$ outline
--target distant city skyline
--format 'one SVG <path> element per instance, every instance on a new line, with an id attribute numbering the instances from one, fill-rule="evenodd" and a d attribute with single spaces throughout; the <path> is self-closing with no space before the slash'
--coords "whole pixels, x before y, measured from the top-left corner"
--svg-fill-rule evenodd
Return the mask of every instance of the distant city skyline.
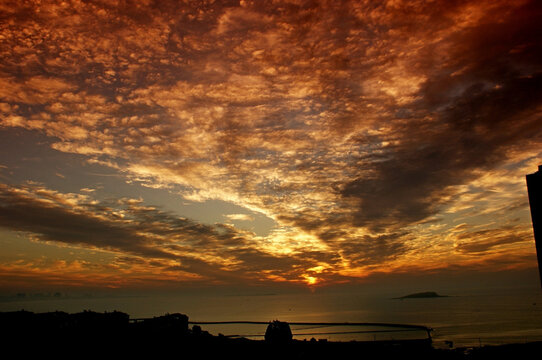
<path id="1" fill-rule="evenodd" d="M 539 25 L 542 9 L 538 1 L 296 1 L 240 1 L 80 2 L 76 1 L 0 2 L 0 291 L 10 293 L 92 288 L 119 289 L 163 289 L 260 286 L 309 288 L 384 282 L 390 279 L 451 276 L 468 281 L 478 274 L 519 274 L 535 270 L 537 262 L 525 177 L 542 164 L 542 57 Z"/>

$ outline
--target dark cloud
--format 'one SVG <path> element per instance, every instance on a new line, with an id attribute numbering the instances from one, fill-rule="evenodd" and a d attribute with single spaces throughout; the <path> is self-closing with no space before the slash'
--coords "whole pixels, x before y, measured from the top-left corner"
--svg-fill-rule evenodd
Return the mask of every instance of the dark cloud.
<path id="1" fill-rule="evenodd" d="M 403 255 L 410 250 L 408 243 L 408 233 L 392 233 L 387 235 L 373 236 L 364 236 L 360 238 L 356 238 L 345 241 L 340 244 L 341 253 L 345 258 L 349 260 L 354 267 L 372 265 L 380 265 L 388 263 Z"/>
<path id="2" fill-rule="evenodd" d="M 83 199 L 74 199 L 69 196 L 40 187 L 10 187 L 2 184 L 0 196 L 2 201 L 0 207 L 0 226 L 13 230 L 27 232 L 35 235 L 41 240 L 88 246 L 106 250 L 111 250 L 153 258 L 174 259 L 184 256 L 167 250 L 193 250 L 199 247 L 203 252 L 207 248 L 219 249 L 223 246 L 237 246 L 244 245 L 246 241 L 243 235 L 230 226 L 219 224 L 214 226 L 197 223 L 191 220 L 175 216 L 153 207 L 145 207 L 136 202 L 127 203 L 123 208 L 112 202 L 87 202 Z"/>
<path id="3" fill-rule="evenodd" d="M 444 200 L 452 191 L 451 186 L 467 183 L 476 177 L 481 171 L 493 169 L 507 159 L 507 151 L 514 147 L 528 147 L 542 139 L 541 117 L 537 113 L 542 95 L 542 56 L 540 38 L 534 35 L 539 27 L 536 20 L 541 14 L 540 6 L 530 3 L 510 13 L 505 21 L 496 21 L 469 28 L 451 36 L 449 45 L 452 49 L 448 63 L 441 64 L 438 75 L 430 77 L 423 85 L 420 92 L 421 98 L 415 111 L 420 117 L 396 120 L 394 138 L 381 140 L 396 140 L 399 144 L 383 151 L 381 159 L 368 166 L 369 173 L 345 185 L 340 192 L 345 198 L 359 198 L 359 208 L 354 219 L 356 225 L 379 229 L 383 227 L 399 227 L 419 221 L 437 213 Z"/>
<path id="4" fill-rule="evenodd" d="M 479 231 L 463 233 L 457 236 L 456 250 L 462 253 L 469 254 L 479 254 L 487 252 L 501 245 L 513 244 L 516 243 L 531 240 L 532 236 L 531 232 L 520 229 L 517 227 L 504 227 L 496 229 L 483 230 Z"/>
<path id="5" fill-rule="evenodd" d="M 171 258 L 172 254 L 162 251 L 158 248 L 152 247 L 145 238 L 137 234 L 137 229 L 124 222 L 107 219 L 90 212 L 78 211 L 65 206 L 57 201 L 43 197 L 36 197 L 24 193 L 17 189 L 12 188 L 2 185 L 0 195 L 1 202 L 0 209 L 0 226 L 13 230 L 27 232 L 34 234 L 41 240 L 83 245 L 104 249 L 119 250 L 152 257 L 162 257 Z"/>

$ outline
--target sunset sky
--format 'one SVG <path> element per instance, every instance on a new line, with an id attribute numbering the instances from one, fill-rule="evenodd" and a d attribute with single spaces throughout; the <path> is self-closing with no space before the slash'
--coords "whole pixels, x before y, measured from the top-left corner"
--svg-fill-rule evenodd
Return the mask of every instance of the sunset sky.
<path id="1" fill-rule="evenodd" d="M 343 284 L 361 284 L 397 275 L 498 273 L 535 269 L 536 257 L 525 180 L 542 162 L 542 3 L 536 0 L 438 1 L 305 1 L 301 0 L 237 1 L 0 1 L 0 290 L 97 287 L 130 288 L 269 285 L 310 287 Z"/>

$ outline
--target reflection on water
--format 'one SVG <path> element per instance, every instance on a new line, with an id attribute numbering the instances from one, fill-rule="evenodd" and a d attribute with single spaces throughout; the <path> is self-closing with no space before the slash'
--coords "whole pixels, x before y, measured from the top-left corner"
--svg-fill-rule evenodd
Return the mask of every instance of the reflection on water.
<path id="1" fill-rule="evenodd" d="M 225 321 L 232 320 L 265 321 L 278 320 L 290 322 L 376 322 L 426 325 L 434 329 L 433 335 L 436 345 L 450 339 L 458 346 L 466 346 L 542 340 L 542 297 L 538 288 L 528 290 L 491 293 L 469 294 L 441 298 L 394 300 L 389 296 L 377 296 L 369 294 L 343 293 L 308 293 L 255 296 L 220 296 L 206 295 L 86 298 L 82 299 L 49 299 L 37 301 L 5 301 L 0 303 L 0 311 L 27 310 L 37 312 L 55 311 L 76 312 L 88 309 L 100 312 L 118 310 L 130 314 L 131 318 L 143 318 L 178 312 L 187 314 L 191 321 Z M 407 333 L 347 333 L 361 329 L 357 328 L 312 329 L 293 325 L 292 329 L 297 339 L 324 338 L 331 340 L 379 340 L 386 336 L 398 339 L 403 336 L 420 335 Z M 243 325 L 223 327 L 210 325 L 202 327 L 214 334 L 236 335 L 264 334 L 266 328 Z M 344 332 L 341 334 L 311 335 L 319 332 Z"/>

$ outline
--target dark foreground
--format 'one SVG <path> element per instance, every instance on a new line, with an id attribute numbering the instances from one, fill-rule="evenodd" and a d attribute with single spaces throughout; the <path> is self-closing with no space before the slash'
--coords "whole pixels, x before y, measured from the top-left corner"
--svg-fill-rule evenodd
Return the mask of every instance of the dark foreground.
<path id="1" fill-rule="evenodd" d="M 1 340 L 3 354 L 12 354 L 10 358 L 91 358 L 102 359 L 107 358 L 192 359 L 381 359 L 538 359 L 542 353 L 542 342 L 444 350 L 433 348 L 429 339 L 404 341 L 376 342 L 338 342 L 316 341 L 262 341 L 211 335 L 196 325 L 189 329 L 188 316 L 180 314 L 169 314 L 164 316 L 138 321 L 130 321 L 128 315 L 120 312 L 106 313 L 85 312 L 76 314 L 69 314 L 61 312 L 35 314 L 30 312 L 21 311 L 0 314 Z"/>

